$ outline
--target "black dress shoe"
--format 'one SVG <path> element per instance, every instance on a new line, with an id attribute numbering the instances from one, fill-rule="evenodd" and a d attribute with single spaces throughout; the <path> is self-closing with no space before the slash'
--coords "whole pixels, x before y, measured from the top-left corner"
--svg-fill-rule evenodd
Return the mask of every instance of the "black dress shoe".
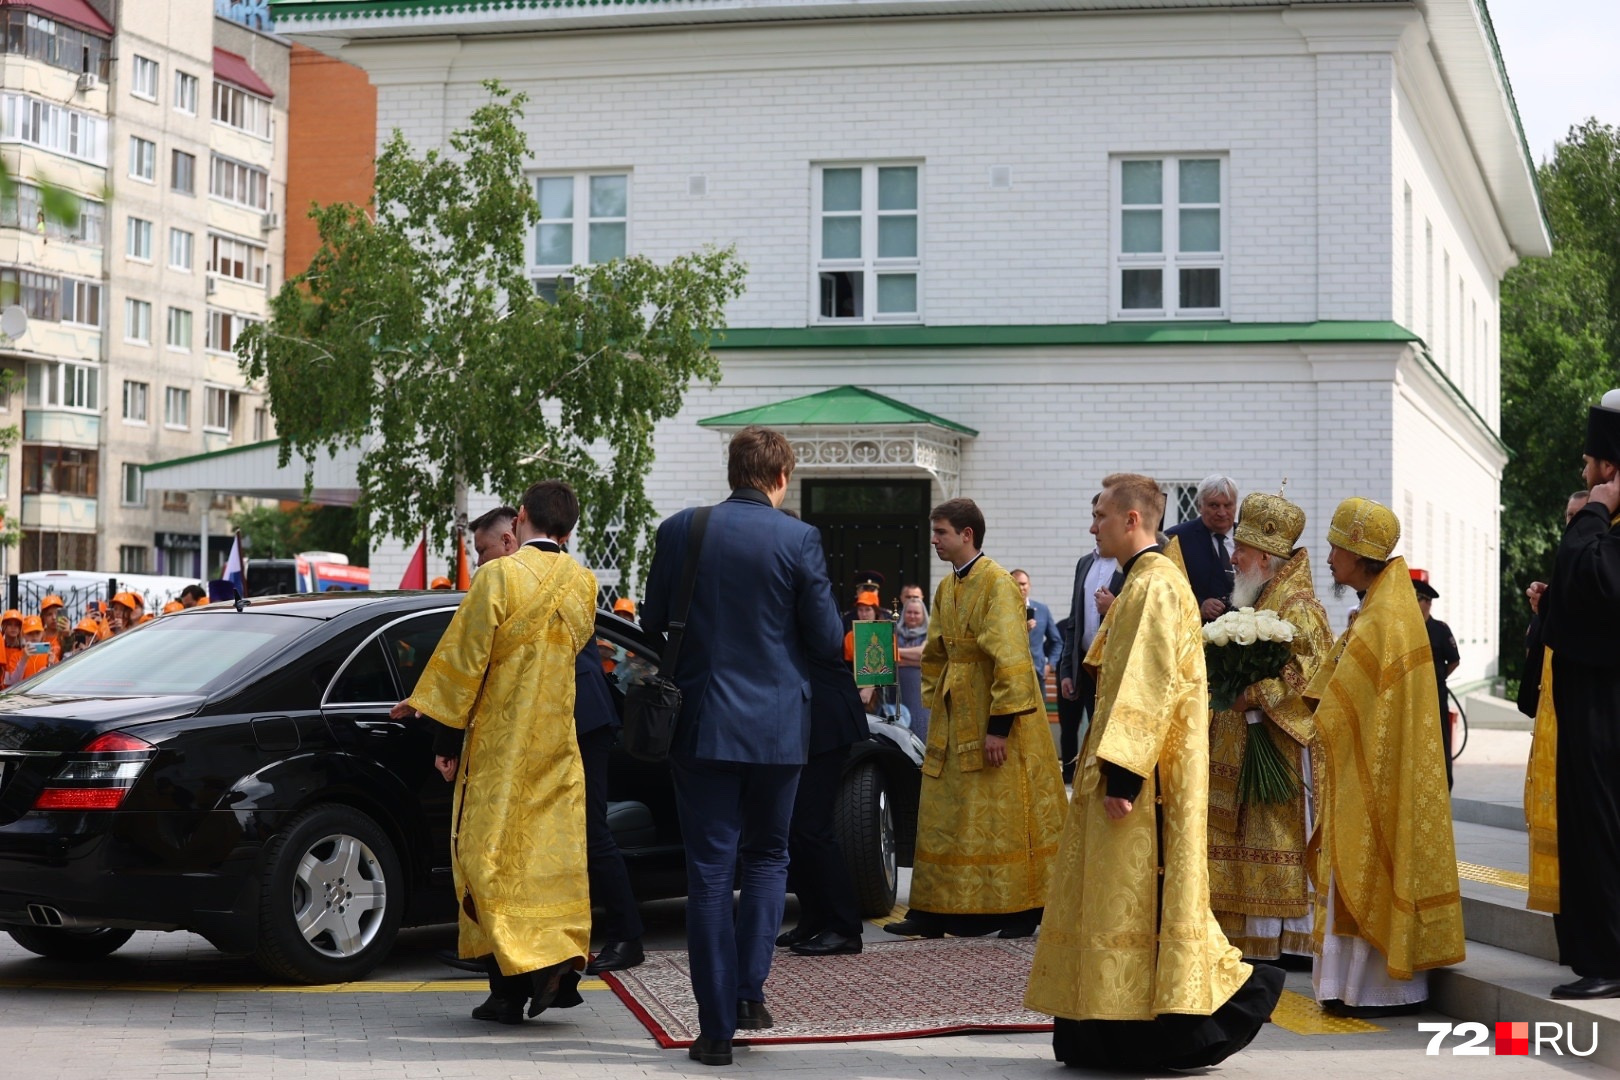
<path id="1" fill-rule="evenodd" d="M 532 980 L 533 990 L 530 1000 L 528 1016 L 535 1016 L 556 1003 L 566 981 L 566 975 L 573 973 L 572 960 L 567 960 L 529 973 Z M 577 975 L 569 990 L 577 989 Z"/>
<path id="2" fill-rule="evenodd" d="M 795 954 L 803 956 L 823 956 L 859 954 L 862 950 L 862 939 L 858 936 L 847 936 L 832 930 L 825 930 L 810 939 L 792 946 L 791 951 Z"/>
<path id="3" fill-rule="evenodd" d="M 909 936 L 929 938 L 943 938 L 946 931 L 930 923 L 920 922 L 914 919 L 907 918 L 894 923 L 886 924 L 882 928 L 885 932 L 901 936 Z"/>
<path id="4" fill-rule="evenodd" d="M 764 1002 L 738 1001 L 736 1027 L 741 1030 L 762 1030 L 774 1027 L 774 1021 Z"/>
<path id="5" fill-rule="evenodd" d="M 613 941 L 605 942 L 602 948 L 585 968 L 585 975 L 594 976 L 606 972 L 628 969 L 642 964 L 645 958 L 643 947 L 638 938 L 625 941 Z"/>
<path id="6" fill-rule="evenodd" d="M 471 1016 L 477 1020 L 495 1022 L 508 1025 L 515 1025 L 523 1022 L 525 999 L 512 998 L 491 994 L 486 1001 L 472 1011 Z"/>
<path id="7" fill-rule="evenodd" d="M 462 958 L 453 950 L 435 950 L 435 958 L 444 964 L 453 968 L 482 975 L 487 974 L 488 968 L 484 958 L 466 959 Z"/>
<path id="8" fill-rule="evenodd" d="M 1596 999 L 1620 997 L 1620 978 L 1584 977 L 1573 982 L 1556 986 L 1551 991 L 1551 997 L 1557 999 Z"/>
<path id="9" fill-rule="evenodd" d="M 728 1039 L 712 1039 L 699 1035 L 689 1048 L 688 1055 L 690 1059 L 711 1066 L 731 1065 L 733 1062 L 732 1041 Z"/>
<path id="10" fill-rule="evenodd" d="M 779 948 L 789 948 L 807 942 L 818 935 L 818 931 L 801 924 L 793 929 L 783 933 L 776 938 L 775 945 Z"/>
<path id="11" fill-rule="evenodd" d="M 997 937 L 1003 939 L 1016 939 L 1029 937 L 1034 935 L 1039 925 L 1039 919 L 1035 920 L 1024 920 L 1005 926 L 998 932 Z"/>

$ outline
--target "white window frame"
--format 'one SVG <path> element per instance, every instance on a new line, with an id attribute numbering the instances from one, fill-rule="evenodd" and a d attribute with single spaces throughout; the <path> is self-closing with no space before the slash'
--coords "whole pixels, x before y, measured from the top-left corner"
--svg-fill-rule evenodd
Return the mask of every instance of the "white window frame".
<path id="1" fill-rule="evenodd" d="M 270 197 L 270 173 L 263 168 L 245 163 L 215 152 L 210 158 L 209 197 L 231 205 L 245 207 L 261 212 L 270 212 L 272 208 Z M 236 197 L 237 178 L 240 172 L 248 197 L 246 201 Z M 229 174 L 229 182 L 225 185 L 232 190 L 222 193 L 218 188 L 222 170 Z M 257 192 L 263 202 L 253 202 L 255 186 L 251 177 L 258 177 Z"/>
<path id="2" fill-rule="evenodd" d="M 125 423 L 143 427 L 148 425 L 150 389 L 150 383 L 125 379 L 122 391 L 122 418 Z"/>
<path id="3" fill-rule="evenodd" d="M 148 301 L 127 296 L 125 305 L 124 342 L 132 344 L 151 345 L 152 304 Z"/>
<path id="4" fill-rule="evenodd" d="M 576 267 L 592 265 L 590 254 L 590 233 L 592 225 L 623 224 L 625 233 L 623 258 L 635 250 L 632 232 L 633 170 L 608 168 L 576 172 L 547 172 L 530 174 L 531 190 L 538 201 L 540 181 L 545 180 L 568 179 L 573 181 L 573 216 L 565 219 L 546 219 L 536 225 L 528 237 L 529 275 L 538 291 L 554 290 L 565 281 L 571 282 L 571 271 Z M 594 217 L 590 215 L 590 184 L 592 179 L 622 177 L 626 188 L 625 213 L 622 217 Z M 538 262 L 539 231 L 542 226 L 568 223 L 572 229 L 572 261 L 566 264 L 547 264 Z"/>
<path id="5" fill-rule="evenodd" d="M 1229 153 L 1219 151 L 1152 154 L 1120 154 L 1110 159 L 1110 307 L 1114 321 L 1225 320 L 1230 317 L 1231 262 L 1229 233 L 1231 213 Z M 1156 161 L 1162 164 L 1161 179 L 1161 252 L 1149 254 L 1126 254 L 1121 251 L 1123 240 L 1123 163 L 1129 161 Z M 1220 252 L 1179 252 L 1181 209 L 1218 209 L 1220 216 Z M 1218 204 L 1184 204 L 1179 201 L 1180 162 L 1213 160 L 1218 162 L 1221 200 Z M 1222 305 L 1214 308 L 1184 308 L 1179 305 L 1180 270 L 1219 269 Z M 1162 307 L 1152 309 L 1123 307 L 1123 271 L 1160 269 Z M 1151 204 L 1133 204 L 1131 209 L 1151 209 Z"/>
<path id="6" fill-rule="evenodd" d="M 273 102 L 235 85 L 216 78 L 213 84 L 211 103 L 211 117 L 213 122 L 269 142 L 272 137 Z M 234 99 L 239 99 L 240 111 L 246 123 L 237 125 L 228 118 Z M 220 116 L 222 100 L 227 116 Z M 255 119 L 262 120 L 262 130 L 254 123 Z"/>
<path id="7" fill-rule="evenodd" d="M 157 143 L 136 135 L 131 135 L 129 143 L 129 165 L 128 174 L 131 179 L 146 183 L 155 184 L 155 175 Z"/>
<path id="8" fill-rule="evenodd" d="M 147 219 L 131 216 L 126 219 L 126 258 L 136 261 L 147 263 L 152 263 L 152 245 L 153 223 Z"/>
<path id="9" fill-rule="evenodd" d="M 160 66 L 158 62 L 135 53 L 132 58 L 131 85 L 131 96 L 153 102 L 157 101 L 160 76 Z"/>
<path id="10" fill-rule="evenodd" d="M 269 439 L 270 424 L 269 409 L 262 405 L 255 408 L 253 412 L 253 442 L 262 442 Z"/>
<path id="11" fill-rule="evenodd" d="M 811 269 L 809 276 L 809 323 L 815 325 L 917 324 L 924 321 L 925 299 L 924 251 L 926 244 L 926 224 L 924 211 L 926 179 L 924 161 L 914 159 L 889 160 L 831 161 L 814 164 L 811 170 Z M 861 198 L 860 211 L 861 257 L 853 259 L 829 259 L 823 258 L 824 175 L 827 170 L 857 170 L 861 171 Z M 862 314 L 852 317 L 822 316 L 821 309 L 823 275 L 854 272 L 862 273 Z M 917 253 L 915 257 L 878 258 L 879 219 L 884 216 L 904 216 L 913 213 L 917 222 Z M 879 170 L 885 168 L 916 169 L 917 206 L 914 210 L 884 211 L 879 209 Z M 909 312 L 878 312 L 879 276 L 886 274 L 914 275 L 916 283 L 916 310 Z"/>
<path id="12" fill-rule="evenodd" d="M 223 233 L 210 231 L 208 235 L 208 257 L 207 272 L 223 278 L 261 287 L 268 287 L 268 254 L 265 246 Z M 225 268 L 238 263 L 245 267 L 245 275 L 236 275 Z M 223 247 L 226 257 L 223 262 L 220 258 Z"/>
<path id="13" fill-rule="evenodd" d="M 88 327 L 100 329 L 101 317 L 104 313 L 105 290 L 100 282 L 91 281 L 67 277 L 62 277 L 63 296 L 59 309 L 63 324 Z M 93 322 L 80 318 L 81 310 L 86 306 L 91 293 L 95 294 L 95 306 L 97 310 L 97 317 Z M 67 302 L 71 295 L 72 303 Z"/>
<path id="14" fill-rule="evenodd" d="M 189 231 L 171 227 L 169 231 L 169 245 L 168 268 L 187 273 L 192 272 L 194 264 L 195 244 L 195 234 Z M 177 261 L 176 255 L 181 253 L 184 257 L 183 261 Z"/>
<path id="15" fill-rule="evenodd" d="M 122 467 L 121 499 L 120 504 L 124 506 L 141 507 L 146 505 L 144 478 L 139 463 L 125 462 Z"/>
<path id="16" fill-rule="evenodd" d="M 208 308 L 206 314 L 205 351 L 219 355 L 234 356 L 234 345 L 246 328 L 262 320 L 242 315 L 236 312 L 220 308 Z M 220 344 L 221 332 L 228 327 L 230 329 L 229 340 L 224 346 Z"/>
<path id="17" fill-rule="evenodd" d="M 177 69 L 175 75 L 173 105 L 173 110 L 189 116 L 196 116 L 200 83 L 197 76 Z"/>
<path id="18" fill-rule="evenodd" d="M 188 388 L 169 386 L 165 386 L 165 406 L 164 425 L 165 429 L 182 431 L 189 430 L 190 404 L 190 392 Z M 179 402 L 181 420 L 176 422 L 173 418 L 176 413 L 175 404 Z"/>
<path id="19" fill-rule="evenodd" d="M 171 167 L 170 190 L 178 194 L 194 196 L 196 192 L 197 176 L 197 155 L 177 148 L 171 148 Z M 182 158 L 190 162 L 189 176 L 190 184 L 186 187 L 181 187 L 178 183 L 180 171 L 179 166 Z"/>
<path id="20" fill-rule="evenodd" d="M 107 163 L 107 123 L 105 118 L 65 107 L 53 102 L 14 92 L 0 93 L 0 141 L 25 143 L 47 151 L 105 167 Z"/>
<path id="21" fill-rule="evenodd" d="M 194 314 L 191 310 L 171 306 L 167 308 L 165 346 L 170 351 L 185 353 L 192 353 L 194 340 Z M 184 331 L 177 334 L 177 329 Z M 177 337 L 183 340 L 176 341 Z"/>
<path id="22" fill-rule="evenodd" d="M 26 370 L 26 406 L 33 408 L 42 407 L 91 414 L 99 414 L 99 371 L 96 365 L 52 360 L 48 361 L 29 361 Z"/>
<path id="23" fill-rule="evenodd" d="M 203 387 L 204 403 L 203 430 L 207 432 L 230 435 L 234 430 L 234 422 L 240 409 L 239 392 L 232 388 L 208 384 Z M 217 414 L 222 409 L 224 413 L 223 422 Z"/>

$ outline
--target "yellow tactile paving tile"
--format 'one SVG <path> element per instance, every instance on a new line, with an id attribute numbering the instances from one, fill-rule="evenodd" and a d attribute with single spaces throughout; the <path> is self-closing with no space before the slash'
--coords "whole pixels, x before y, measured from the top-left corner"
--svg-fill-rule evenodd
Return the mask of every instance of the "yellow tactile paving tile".
<path id="1" fill-rule="evenodd" d="M 867 920 L 874 925 L 881 927 L 903 920 L 908 907 L 903 904 L 897 904 L 887 915 Z"/>
<path id="2" fill-rule="evenodd" d="M 434 980 L 366 981 L 319 985 L 199 983 L 41 979 L 0 979 L 0 989 L 33 989 L 106 992 L 112 991 L 190 993 L 297 993 L 302 994 L 443 992 L 488 993 L 487 984 L 481 980 Z M 609 989 L 601 979 L 585 979 L 579 985 L 580 991 L 600 991 Z"/>
<path id="3" fill-rule="evenodd" d="M 1459 877 L 1466 880 L 1528 892 L 1529 880 L 1528 875 L 1520 872 L 1504 870 L 1483 865 L 1459 861 L 1457 865 Z"/>
<path id="4" fill-rule="evenodd" d="M 1285 989 L 1271 1017 L 1272 1022 L 1286 1030 L 1299 1035 L 1353 1034 L 1382 1032 L 1387 1029 L 1364 1020 L 1336 1016 L 1325 1011 L 1315 1001 L 1296 992 Z"/>

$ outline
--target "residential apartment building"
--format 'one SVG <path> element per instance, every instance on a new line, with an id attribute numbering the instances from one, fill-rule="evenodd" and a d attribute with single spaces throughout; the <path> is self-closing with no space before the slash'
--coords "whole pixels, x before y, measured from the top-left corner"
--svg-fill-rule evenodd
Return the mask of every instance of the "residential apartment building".
<path id="1" fill-rule="evenodd" d="M 269 290 L 278 286 L 284 243 L 280 212 L 285 200 L 288 44 L 215 16 L 210 0 L 42 0 L 0 4 L 0 13 L 25 24 L 23 56 L 7 50 L 1 83 L 9 96 L 3 138 L 18 175 L 63 182 L 86 198 L 80 225 L 63 239 L 0 216 L 0 263 L 14 260 L 28 282 L 29 330 L 7 353 L 24 377 L 20 481 L 12 481 L 8 505 L 21 508 L 22 544 L 10 568 L 202 574 L 201 535 L 212 534 L 215 562 L 225 546 L 230 498 L 144 489 L 139 465 L 266 436 L 272 427 L 261 395 L 246 387 L 230 350 L 244 326 L 265 317 Z M 61 123 L 63 146 L 41 148 L 20 116 L 14 127 L 9 98 L 43 77 L 67 86 L 53 101 L 84 102 L 83 120 L 71 105 Z M 68 47 L 34 47 L 49 25 L 86 42 L 76 63 L 62 64 Z"/>
<path id="2" fill-rule="evenodd" d="M 1065 610 L 1075 561 L 1091 549 L 1088 502 L 1107 472 L 1146 471 L 1166 486 L 1171 521 L 1187 514 L 1198 478 L 1227 472 L 1247 491 L 1280 488 L 1305 508 L 1319 590 L 1341 628 L 1349 601 L 1329 596 L 1325 530 L 1335 504 L 1354 494 L 1388 503 L 1405 524 L 1400 553 L 1432 574 L 1464 653 L 1457 683 L 1486 675 L 1495 657 L 1499 480 L 1508 454 L 1499 437 L 1498 282 L 1518 260 L 1551 250 L 1536 185 L 1484 4 L 1474 0 L 1070 0 L 902 0 L 874 5 L 838 0 L 658 0 L 636 5 L 270 0 L 278 32 L 364 69 L 378 90 L 378 138 L 399 130 L 420 149 L 438 148 L 486 97 L 486 78 L 526 92 L 535 189 L 544 217 L 531 240 L 534 280 L 548 288 L 572 266 L 631 251 L 662 260 L 707 243 L 734 244 L 749 268 L 746 294 L 729 309 L 719 386 L 693 386 L 679 415 L 660 425 L 648 490 L 661 513 L 724 497 L 723 438 L 750 420 L 783 427 L 800 453 L 788 503 L 821 528 L 836 580 L 869 565 L 930 587 L 940 572 L 927 547 L 927 508 L 952 494 L 975 497 L 988 515 L 987 547 L 1002 564 L 1027 568 L 1039 597 Z M 378 581 L 398 580 L 409 545 L 381 545 L 370 564 Z M 612 551 L 583 555 L 614 581 Z"/>

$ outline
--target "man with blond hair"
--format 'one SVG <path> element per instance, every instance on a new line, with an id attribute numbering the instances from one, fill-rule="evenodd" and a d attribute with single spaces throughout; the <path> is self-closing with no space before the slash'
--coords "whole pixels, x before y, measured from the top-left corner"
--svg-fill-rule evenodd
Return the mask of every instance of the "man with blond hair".
<path id="1" fill-rule="evenodd" d="M 1199 608 L 1185 575 L 1155 545 L 1163 501 L 1158 485 L 1147 476 L 1115 473 L 1104 480 L 1091 527 L 1100 555 L 1118 560 L 1125 578 L 1084 661 L 1097 680 L 1096 713 L 1085 740 L 1025 1000 L 1027 1008 L 1054 1016 L 1054 1052 L 1066 1065 L 1096 1069 L 1149 1071 L 1211 1067 L 1246 1046 L 1271 1013 L 1282 990 L 1282 970 L 1272 967 L 1251 968 L 1227 941 L 1210 909 L 1206 823 L 1208 796 L 1208 699 Z"/>

